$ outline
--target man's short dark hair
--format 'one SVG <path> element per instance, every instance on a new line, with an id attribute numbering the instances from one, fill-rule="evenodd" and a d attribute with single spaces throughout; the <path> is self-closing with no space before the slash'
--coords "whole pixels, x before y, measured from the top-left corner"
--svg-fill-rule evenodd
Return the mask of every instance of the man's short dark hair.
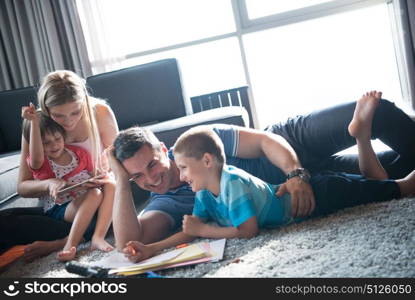
<path id="1" fill-rule="evenodd" d="M 154 149 L 159 150 L 161 146 L 160 142 L 154 134 L 154 133 L 147 129 L 137 126 L 123 130 L 119 132 L 114 142 L 114 154 L 117 159 L 121 162 L 125 161 L 125 160 L 134 156 L 136 152 L 140 150 L 144 145 L 147 145 Z"/>
<path id="2" fill-rule="evenodd" d="M 37 110 L 36 113 L 38 115 L 39 119 L 39 125 L 42 139 L 43 139 L 46 133 L 54 135 L 58 131 L 63 137 L 65 140 L 66 134 L 65 129 L 60 125 L 39 110 Z M 30 142 L 31 121 L 25 119 L 23 120 L 22 129 L 22 133 L 25 139 L 29 144 Z"/>

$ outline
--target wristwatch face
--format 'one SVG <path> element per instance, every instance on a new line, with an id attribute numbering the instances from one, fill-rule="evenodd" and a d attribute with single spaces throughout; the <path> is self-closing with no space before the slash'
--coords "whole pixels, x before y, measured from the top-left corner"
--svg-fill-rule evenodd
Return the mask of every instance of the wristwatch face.
<path id="1" fill-rule="evenodd" d="M 299 174 L 299 177 L 303 180 L 307 182 L 309 182 L 310 176 L 308 174 L 302 173 L 304 174 Z"/>
<path id="2" fill-rule="evenodd" d="M 306 182 L 309 182 L 310 176 L 308 171 L 307 170 L 303 168 L 299 168 L 299 169 L 294 170 L 287 175 L 287 180 L 288 180 L 292 178 L 297 176 L 301 179 Z"/>

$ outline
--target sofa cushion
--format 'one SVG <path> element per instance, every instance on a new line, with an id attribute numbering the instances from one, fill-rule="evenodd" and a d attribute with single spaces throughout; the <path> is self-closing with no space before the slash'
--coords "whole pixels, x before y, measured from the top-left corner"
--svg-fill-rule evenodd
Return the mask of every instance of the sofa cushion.
<path id="1" fill-rule="evenodd" d="M 4 108 L 0 110 L 0 141 L 0 146 L 3 142 L 3 149 L 0 149 L 0 153 L 10 152 L 20 150 L 21 140 L 21 127 L 22 123 L 21 112 L 21 107 L 29 104 L 30 102 L 37 103 L 36 98 L 36 87 L 28 87 L 19 89 L 0 92 L 0 107 Z"/>
<path id="2" fill-rule="evenodd" d="M 190 101 L 184 97 L 179 68 L 176 59 L 167 59 L 163 60 L 105 73 L 88 77 L 87 84 L 90 91 L 93 96 L 105 99 L 108 101 L 117 119 L 120 129 L 125 129 L 134 125 L 143 125 L 156 123 L 184 116 L 192 112 Z"/>
<path id="3" fill-rule="evenodd" d="M 17 193 L 17 185 L 18 175 L 20 160 L 20 152 L 18 151 L 5 154 L 0 154 L 0 210 L 13 207 L 34 207 L 43 205 L 38 198 L 24 198 L 20 197 Z"/>
<path id="4" fill-rule="evenodd" d="M 17 195 L 17 183 L 20 155 L 19 151 L 8 155 L 4 155 L 0 157 L 0 203 L 9 199 Z"/>
<path id="5" fill-rule="evenodd" d="M 237 125 L 245 127 L 249 127 L 249 117 L 245 108 L 237 106 L 231 106 L 229 107 L 223 107 L 209 110 L 190 115 L 187 116 L 145 127 L 149 129 L 168 147 L 173 146 L 177 138 L 185 131 L 195 126 L 206 124 L 214 124 L 216 123 Z"/>
<path id="6" fill-rule="evenodd" d="M 6 152 L 6 145 L 4 141 L 4 139 L 1 128 L 0 129 L 0 153 Z"/>

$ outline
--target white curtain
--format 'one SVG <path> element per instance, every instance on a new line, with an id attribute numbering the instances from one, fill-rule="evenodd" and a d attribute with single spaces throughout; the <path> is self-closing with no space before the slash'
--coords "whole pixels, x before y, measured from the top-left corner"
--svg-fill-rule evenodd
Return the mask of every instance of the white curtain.
<path id="1" fill-rule="evenodd" d="M 112 25 L 112 20 L 107 18 L 106 19 L 105 6 L 105 1 L 99 0 L 90 0 L 86 1 L 82 0 L 77 0 L 78 7 L 80 18 L 84 32 L 86 41 L 93 74 L 97 74 L 121 68 L 121 62 L 125 60 L 125 56 L 119 55 L 116 50 L 108 35 L 109 29 Z M 122 1 L 120 1 L 118 5 L 122 5 Z"/>
<path id="2" fill-rule="evenodd" d="M 405 100 L 410 103 L 413 109 L 415 109 L 415 0 L 394 0 L 392 3 L 392 17 L 394 20 L 393 24 L 394 26 L 393 31 L 395 34 L 395 43 L 398 56 L 398 65 L 401 76 L 400 80 L 402 88 L 404 101 Z"/>

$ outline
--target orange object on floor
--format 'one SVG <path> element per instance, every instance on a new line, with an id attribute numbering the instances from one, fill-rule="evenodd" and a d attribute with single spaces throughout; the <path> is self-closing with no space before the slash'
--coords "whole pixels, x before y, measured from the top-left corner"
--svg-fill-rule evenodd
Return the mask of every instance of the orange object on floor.
<path id="1" fill-rule="evenodd" d="M 24 252 L 25 249 L 27 245 L 16 245 L 18 246 L 14 246 L 6 251 L 2 254 L 0 256 L 0 269 L 10 264 L 18 259 L 23 256 Z"/>

